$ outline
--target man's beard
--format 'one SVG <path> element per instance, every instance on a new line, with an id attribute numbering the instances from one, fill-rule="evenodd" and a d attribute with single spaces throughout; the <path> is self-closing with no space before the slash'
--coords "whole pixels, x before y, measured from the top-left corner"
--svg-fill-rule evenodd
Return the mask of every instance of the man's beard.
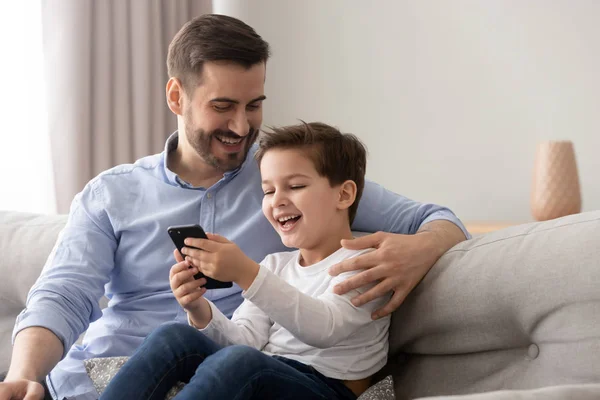
<path id="1" fill-rule="evenodd" d="M 186 137 L 188 142 L 191 146 L 204 161 L 211 166 L 224 172 L 234 170 L 240 166 L 245 160 L 250 148 L 257 138 L 259 130 L 251 127 L 248 134 L 242 139 L 244 144 L 242 150 L 236 153 L 229 153 L 226 159 L 219 159 L 211 152 L 211 144 L 213 140 L 217 140 L 215 134 L 227 138 L 240 139 L 240 136 L 231 131 L 217 130 L 207 133 L 202 129 L 192 130 L 189 124 L 186 124 Z"/>

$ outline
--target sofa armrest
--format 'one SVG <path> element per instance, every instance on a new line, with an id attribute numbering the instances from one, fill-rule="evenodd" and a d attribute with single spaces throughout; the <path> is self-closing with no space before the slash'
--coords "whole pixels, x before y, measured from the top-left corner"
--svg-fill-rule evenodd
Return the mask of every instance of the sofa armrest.
<path id="1" fill-rule="evenodd" d="M 397 394 L 402 399 L 444 395 L 461 395 L 502 390 L 528 390 L 554 385 L 591 384 L 600 382 L 600 252 L 600 210 L 549 221 L 520 225 L 480 236 L 457 245 L 445 254 L 393 315 L 390 330 L 390 361 Z"/>
<path id="2" fill-rule="evenodd" d="M 55 244 L 58 234 L 63 228 L 67 219 L 67 215 L 44 215 L 29 213 L 0 211 L 0 300 L 1 304 L 0 309 L 0 372 L 7 370 L 12 350 L 11 339 L 13 329 L 17 315 L 24 309 L 26 300 L 29 290 L 40 275 L 47 258 Z"/>

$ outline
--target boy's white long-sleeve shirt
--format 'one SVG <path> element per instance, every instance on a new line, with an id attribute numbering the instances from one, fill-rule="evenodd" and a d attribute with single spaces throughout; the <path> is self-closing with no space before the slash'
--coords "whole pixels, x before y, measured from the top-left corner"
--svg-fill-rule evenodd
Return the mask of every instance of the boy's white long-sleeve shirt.
<path id="1" fill-rule="evenodd" d="M 212 320 L 201 332 L 223 346 L 238 344 L 251 346 L 271 355 L 278 355 L 310 365 L 327 377 L 344 380 L 355 380 L 370 376 L 384 366 L 387 360 L 390 316 L 373 321 L 370 314 L 389 300 L 389 296 L 377 299 L 360 307 L 352 306 L 351 299 L 360 293 L 356 289 L 342 296 L 333 293 L 333 287 L 359 271 L 353 271 L 333 277 L 328 274 L 329 267 L 370 250 L 358 251 L 341 248 L 321 262 L 303 268 L 299 263 L 300 251 L 278 253 L 267 256 L 260 264 L 258 275 L 248 290 L 242 293 L 245 300 L 233 315 L 231 320 L 224 316 L 213 303 L 209 302 L 212 310 Z M 363 292 L 374 286 L 370 285 L 359 290 Z"/>

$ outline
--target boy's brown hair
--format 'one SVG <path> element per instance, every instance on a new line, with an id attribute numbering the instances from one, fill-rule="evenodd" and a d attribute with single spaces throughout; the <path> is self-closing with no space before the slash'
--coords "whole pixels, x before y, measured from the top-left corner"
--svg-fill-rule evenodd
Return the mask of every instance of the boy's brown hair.
<path id="1" fill-rule="evenodd" d="M 272 132 L 264 132 L 259 141 L 259 148 L 255 155 L 259 165 L 266 152 L 273 149 L 301 149 L 311 159 L 319 175 L 327 178 L 331 186 L 339 185 L 348 180 L 354 181 L 357 187 L 356 199 L 349 209 L 349 223 L 353 222 L 364 187 L 366 167 L 366 148 L 354 134 L 344 134 L 334 127 L 319 122 L 305 123 L 303 120 L 301 124 L 277 128 L 271 128 Z"/>
<path id="2" fill-rule="evenodd" d="M 201 76 L 203 64 L 210 61 L 230 61 L 247 68 L 268 60 L 270 52 L 268 43 L 259 36 L 252 27 L 235 18 L 223 15 L 211 14 L 205 14 L 189 21 L 180 29 L 171 42 L 168 49 L 167 62 L 168 76 L 177 78 L 181 81 L 184 91 L 191 95 L 198 84 Z"/>

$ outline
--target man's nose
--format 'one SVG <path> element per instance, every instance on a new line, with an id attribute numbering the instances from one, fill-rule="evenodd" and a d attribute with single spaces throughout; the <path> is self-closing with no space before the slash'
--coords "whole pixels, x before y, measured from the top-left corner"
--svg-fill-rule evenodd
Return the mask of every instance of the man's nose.
<path id="1" fill-rule="evenodd" d="M 233 132 L 242 137 L 246 136 L 249 132 L 250 126 L 247 115 L 245 110 L 241 110 L 235 114 L 233 118 L 229 122 L 228 129 Z"/>

